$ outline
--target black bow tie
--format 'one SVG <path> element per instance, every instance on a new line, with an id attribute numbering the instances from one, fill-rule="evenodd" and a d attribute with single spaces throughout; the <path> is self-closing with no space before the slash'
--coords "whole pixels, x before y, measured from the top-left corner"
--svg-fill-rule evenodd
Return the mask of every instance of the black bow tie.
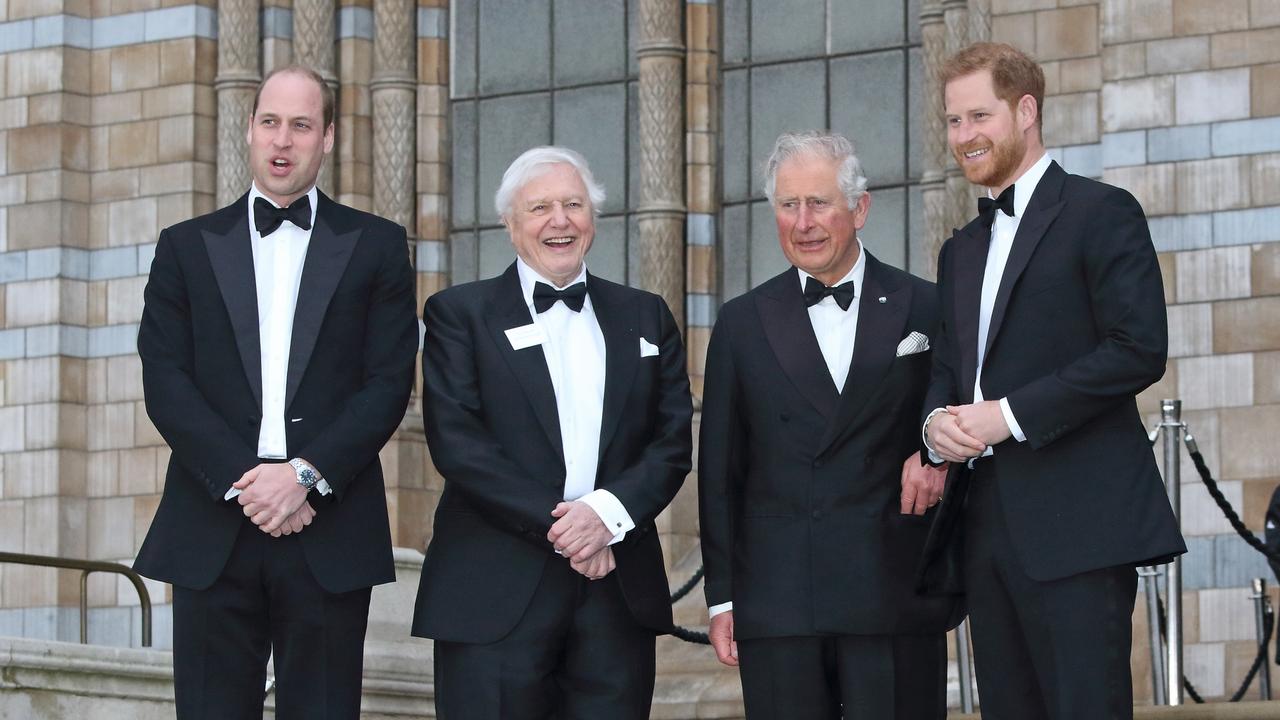
<path id="1" fill-rule="evenodd" d="M 979 213 L 985 225 L 989 228 L 993 225 L 997 208 L 1010 217 L 1014 217 L 1014 185 L 1010 185 L 994 200 L 988 197 L 981 197 L 978 201 Z"/>
<path id="2" fill-rule="evenodd" d="M 587 291 L 585 282 L 579 282 L 567 287 L 562 290 L 558 290 L 543 282 L 536 282 L 533 293 L 534 306 L 537 313 L 542 313 L 549 309 L 558 301 L 563 301 L 566 307 L 575 312 L 579 312 L 583 307 Z"/>
<path id="3" fill-rule="evenodd" d="M 278 208 L 264 197 L 257 197 L 254 202 L 254 223 L 261 237 L 265 237 L 271 234 L 286 220 L 303 230 L 311 230 L 311 210 L 309 196 L 304 195 L 285 208 Z"/>
<path id="4" fill-rule="evenodd" d="M 847 311 L 855 297 L 855 288 L 852 280 L 833 287 L 829 287 L 810 275 L 806 279 L 803 293 L 806 305 L 810 307 L 818 303 L 825 297 L 829 296 L 833 298 L 842 310 Z"/>

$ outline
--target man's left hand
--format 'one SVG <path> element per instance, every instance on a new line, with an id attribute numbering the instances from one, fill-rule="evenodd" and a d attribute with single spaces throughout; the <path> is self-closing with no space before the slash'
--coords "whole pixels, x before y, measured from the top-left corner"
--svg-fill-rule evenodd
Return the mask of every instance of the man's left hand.
<path id="1" fill-rule="evenodd" d="M 292 466 L 286 463 L 262 463 L 247 472 L 232 486 L 243 491 L 237 498 L 246 517 L 250 518 L 263 532 L 273 533 L 298 510 L 306 499 L 309 489 L 297 483 L 297 475 Z"/>
<path id="2" fill-rule="evenodd" d="M 588 504 L 578 501 L 559 503 L 550 514 L 557 519 L 547 534 L 547 538 L 562 555 L 576 563 L 583 563 L 609 544 L 614 536 L 595 511 Z"/>
<path id="3" fill-rule="evenodd" d="M 974 438 L 993 446 L 1011 437 L 1011 431 L 1004 417 L 999 401 L 985 400 L 978 403 L 959 406 L 947 406 L 947 411 L 956 418 L 956 423 L 960 430 Z"/>
<path id="4" fill-rule="evenodd" d="M 617 567 L 611 548 L 606 547 L 584 562 L 570 561 L 571 568 L 591 580 L 603 579 Z"/>
<path id="5" fill-rule="evenodd" d="M 943 493 L 947 472 L 947 464 L 935 468 L 929 465 L 922 465 L 919 451 L 904 461 L 901 478 L 900 513 L 922 515 L 931 507 L 937 504 Z"/>

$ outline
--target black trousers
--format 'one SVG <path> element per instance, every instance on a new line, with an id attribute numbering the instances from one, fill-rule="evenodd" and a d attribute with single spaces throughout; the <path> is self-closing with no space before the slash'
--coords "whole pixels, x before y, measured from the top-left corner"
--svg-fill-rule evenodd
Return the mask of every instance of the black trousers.
<path id="1" fill-rule="evenodd" d="M 555 558 L 548 561 L 528 610 L 510 634 L 495 643 L 481 644 L 436 641 L 434 653 L 437 718 L 447 720 L 648 720 L 654 686 L 656 634 L 636 623 L 626 604 L 615 574 L 591 582 L 571 569 L 567 560 Z"/>
<path id="2" fill-rule="evenodd" d="M 882 720 L 942 720 L 946 714 L 946 659 L 945 634 L 932 635 L 787 637 L 737 640 L 746 718 L 750 720 L 828 720 L 851 719 Z"/>
<path id="3" fill-rule="evenodd" d="M 1101 569 L 1049 582 L 1031 580 L 1014 552 L 995 481 L 995 470 L 991 462 L 979 461 L 975 466 L 965 510 L 965 580 L 973 640 L 979 697 L 983 720 L 1130 720 L 1133 716 L 1132 682 L 1130 669 L 1131 625 L 1137 582 L 1136 570 L 1127 566 Z"/>
<path id="4" fill-rule="evenodd" d="M 245 519 L 226 567 L 212 586 L 203 590 L 173 587 L 175 692 L 178 720 L 262 720 L 267 661 L 274 649 L 276 717 L 280 720 L 308 719 L 355 720 L 359 715 L 364 640 L 371 590 L 367 588 L 340 594 L 327 593 L 312 577 L 296 535 L 272 538 Z"/>

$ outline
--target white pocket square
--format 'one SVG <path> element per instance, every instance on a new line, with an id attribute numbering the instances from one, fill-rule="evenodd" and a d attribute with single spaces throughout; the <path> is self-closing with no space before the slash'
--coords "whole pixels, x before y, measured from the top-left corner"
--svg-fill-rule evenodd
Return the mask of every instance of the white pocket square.
<path id="1" fill-rule="evenodd" d="M 641 337 L 639 338 L 640 352 L 640 357 L 644 357 L 659 356 L 659 347 L 649 342 L 645 338 Z"/>
<path id="2" fill-rule="evenodd" d="M 927 336 L 918 331 L 913 331 L 898 344 L 896 352 L 896 356 L 900 357 L 923 352 L 929 350 L 929 342 Z"/>

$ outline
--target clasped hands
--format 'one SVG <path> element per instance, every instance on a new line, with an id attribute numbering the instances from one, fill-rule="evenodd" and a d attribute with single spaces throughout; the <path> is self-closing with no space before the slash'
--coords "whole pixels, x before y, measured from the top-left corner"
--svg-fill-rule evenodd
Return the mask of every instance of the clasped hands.
<path id="1" fill-rule="evenodd" d="M 300 532 L 311 523 L 315 515 L 315 511 L 306 499 L 309 489 L 297 483 L 297 474 L 291 465 L 284 463 L 261 463 L 248 471 L 232 486 L 242 492 L 236 497 L 244 514 L 262 531 L 276 537 Z"/>
<path id="2" fill-rule="evenodd" d="M 602 579 L 616 568 L 610 544 L 614 536 L 593 508 L 581 501 L 559 502 L 550 514 L 556 519 L 546 536 L 557 552 L 569 560 L 572 569 L 591 580 Z"/>
<path id="3" fill-rule="evenodd" d="M 988 447 L 1000 443 L 1012 435 L 998 401 L 985 400 L 974 404 L 955 406 L 946 406 L 946 412 L 935 415 L 928 425 L 927 434 L 930 444 L 939 457 L 950 462 L 963 462 L 982 455 Z"/>

